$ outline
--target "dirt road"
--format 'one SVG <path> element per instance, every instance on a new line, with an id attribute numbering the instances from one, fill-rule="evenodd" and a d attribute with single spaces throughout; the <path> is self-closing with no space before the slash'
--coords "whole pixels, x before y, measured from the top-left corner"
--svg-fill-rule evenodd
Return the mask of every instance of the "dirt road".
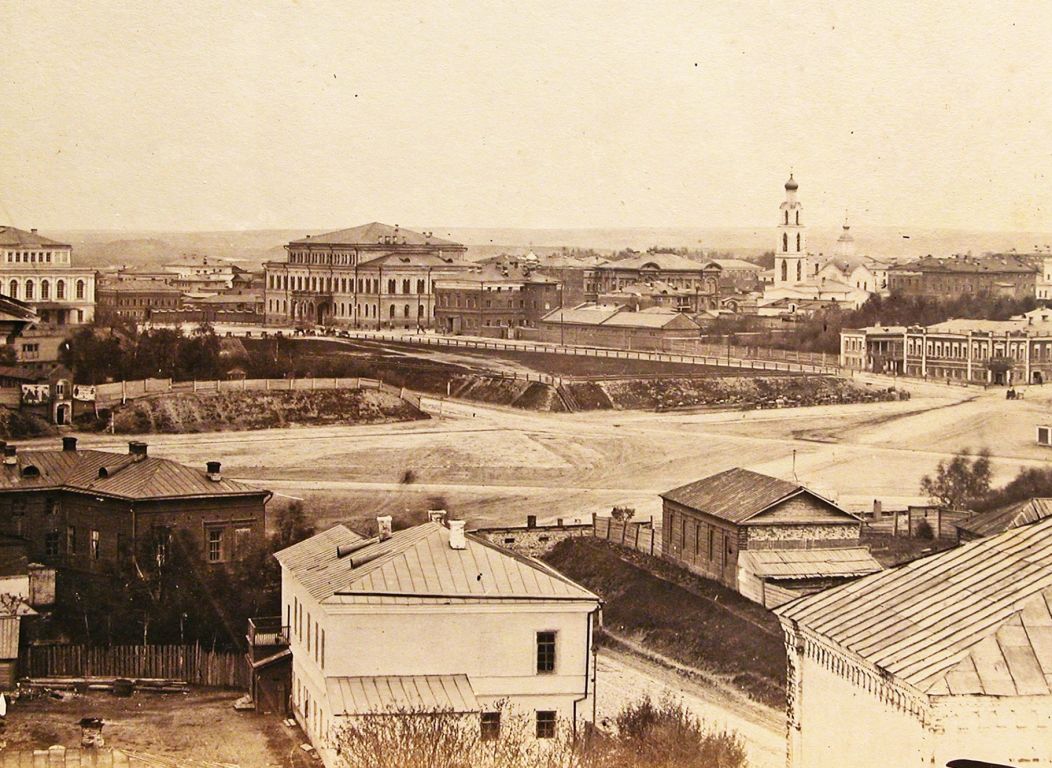
<path id="1" fill-rule="evenodd" d="M 600 653 L 598 664 L 598 718 L 612 718 L 627 704 L 646 696 L 657 702 L 667 695 L 679 701 L 714 730 L 728 730 L 737 732 L 746 744 L 750 768 L 781 768 L 785 763 L 784 713 L 741 699 L 732 699 L 717 689 L 686 675 L 629 653 L 604 648 Z"/>
<path id="2" fill-rule="evenodd" d="M 1009 480 L 1021 466 L 1045 466 L 1050 453 L 1034 443 L 1034 424 L 1045 421 L 1052 394 L 1031 386 L 1025 401 L 1005 401 L 1002 391 L 944 390 L 928 386 L 911 401 L 759 411 L 688 414 L 621 411 L 572 414 L 547 414 L 425 398 L 425 405 L 436 417 L 428 421 L 375 426 L 309 427 L 253 432 L 150 436 L 151 452 L 195 465 L 222 460 L 225 474 L 271 487 L 287 495 L 308 498 L 321 525 L 348 515 L 426 507 L 435 496 L 477 525 L 524 521 L 526 514 L 573 519 L 608 510 L 615 504 L 633 506 L 641 517 L 660 511 L 658 493 L 735 465 L 801 481 L 853 508 L 865 509 L 878 497 L 888 505 L 922 500 L 918 487 L 921 476 L 961 448 L 991 448 L 996 482 Z M 124 449 L 125 439 L 85 434 L 81 445 Z M 403 482 L 408 471 L 416 482 Z"/>

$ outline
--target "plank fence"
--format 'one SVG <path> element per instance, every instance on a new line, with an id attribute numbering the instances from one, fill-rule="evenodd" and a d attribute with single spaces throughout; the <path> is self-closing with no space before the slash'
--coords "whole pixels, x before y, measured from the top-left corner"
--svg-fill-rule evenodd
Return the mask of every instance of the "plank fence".
<path id="1" fill-rule="evenodd" d="M 655 528 L 652 523 L 644 522 L 625 522 L 606 517 L 593 517 L 593 536 L 632 549 L 655 556 L 661 556 L 661 538 L 660 531 Z"/>
<path id="2" fill-rule="evenodd" d="M 24 677 L 36 678 L 59 677 L 94 677 L 151 678 L 183 681 L 191 685 L 222 688 L 245 689 L 249 688 L 249 672 L 245 657 L 239 653 L 208 650 L 199 645 L 150 645 L 116 646 L 60 645 L 36 645 L 23 648 L 20 654 L 20 674 Z"/>

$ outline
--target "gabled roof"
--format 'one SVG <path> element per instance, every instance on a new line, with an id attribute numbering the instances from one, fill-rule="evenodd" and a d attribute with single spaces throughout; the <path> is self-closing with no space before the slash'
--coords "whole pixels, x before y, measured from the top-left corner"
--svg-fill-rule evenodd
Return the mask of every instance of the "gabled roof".
<path id="1" fill-rule="evenodd" d="M 398 245 L 441 245 L 462 248 L 465 247 L 459 243 L 434 237 L 428 237 L 423 234 L 399 227 L 392 226 L 378 222 L 372 222 L 364 225 L 295 240 L 290 244 L 308 244 L 371 245 L 383 244 Z M 390 243 L 383 243 L 384 238 L 395 238 L 396 242 Z"/>
<path id="2" fill-rule="evenodd" d="M 338 548 L 363 541 L 362 537 L 341 524 L 313 536 L 278 552 L 274 556 L 283 568 L 287 569 L 315 600 L 320 601 L 333 594 L 333 585 L 341 580 L 350 566 L 348 560 L 335 557 Z"/>
<path id="3" fill-rule="evenodd" d="M 646 253 L 638 256 L 616 261 L 612 261 L 598 266 L 599 269 L 608 270 L 628 270 L 655 269 L 663 271 L 700 271 L 706 269 L 720 269 L 719 264 L 710 260 L 698 261 L 673 253 Z"/>
<path id="4" fill-rule="evenodd" d="M 197 469 L 165 459 L 147 456 L 138 461 L 132 455 L 93 450 L 46 450 L 19 452 L 16 465 L 0 465 L 0 492 L 28 490 L 59 489 L 133 500 L 198 497 L 270 495 L 268 491 L 226 479 L 216 481 L 209 479 L 204 467 Z"/>
<path id="5" fill-rule="evenodd" d="M 765 270 L 762 266 L 753 262 L 735 258 L 717 258 L 710 260 L 719 266 L 723 269 L 747 270 L 756 272 L 757 274 Z"/>
<path id="6" fill-rule="evenodd" d="M 779 502 L 802 493 L 811 495 L 850 518 L 857 519 L 818 494 L 800 485 L 738 467 L 730 469 L 660 494 L 663 498 L 733 523 L 742 523 L 754 517 Z"/>
<path id="7" fill-rule="evenodd" d="M 361 261 L 358 267 L 391 266 L 458 266 L 467 267 L 468 263 L 451 255 L 440 257 L 436 253 L 407 251 L 408 252 L 391 252 Z"/>
<path id="8" fill-rule="evenodd" d="M 348 530 L 340 526 L 310 539 L 278 554 L 279 562 L 308 586 L 313 597 L 323 603 L 340 604 L 369 604 L 435 601 L 446 603 L 452 600 L 475 602 L 493 600 L 579 601 L 598 602 L 598 597 L 543 563 L 506 550 L 467 534 L 465 549 L 456 550 L 449 547 L 449 530 L 436 522 L 430 522 L 396 532 L 386 540 L 374 542 L 343 558 L 337 556 L 337 542 L 356 543 L 347 536 Z M 293 565 L 297 552 L 312 564 Z"/>
<path id="9" fill-rule="evenodd" d="M 326 688 L 333 716 L 427 713 L 436 712 L 454 714 L 478 713 L 481 709 L 466 673 L 451 675 L 430 675 L 351 677 L 326 677 Z"/>
<path id="10" fill-rule="evenodd" d="M 974 516 L 957 523 L 955 528 L 980 536 L 988 536 L 997 534 L 1009 529 L 1032 523 L 1052 516 L 1052 498 L 1031 498 Z"/>
<path id="11" fill-rule="evenodd" d="M 882 571 L 882 566 L 874 559 L 867 547 L 845 547 L 839 548 L 795 549 L 781 550 L 744 550 L 739 555 L 740 562 L 751 572 L 768 579 L 801 579 L 831 577 L 856 577 Z"/>
<path id="12" fill-rule="evenodd" d="M 11 226 L 0 226 L 0 247 L 27 247 L 72 248 L 69 244 L 59 242 L 40 235 L 33 231 L 22 230 Z"/>
<path id="13" fill-rule="evenodd" d="M 1007 695 L 1052 694 L 1052 518 L 952 549 L 788 603 L 776 610 L 782 621 L 815 634 L 920 691 L 935 695 L 978 694 Z"/>

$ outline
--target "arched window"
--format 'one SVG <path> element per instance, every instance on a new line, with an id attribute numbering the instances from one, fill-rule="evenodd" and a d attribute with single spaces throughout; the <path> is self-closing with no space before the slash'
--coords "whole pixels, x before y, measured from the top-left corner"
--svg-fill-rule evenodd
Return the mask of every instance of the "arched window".
<path id="1" fill-rule="evenodd" d="M 18 297 L 19 289 L 19 285 L 17 280 L 11 280 L 9 284 L 9 297 L 17 299 Z"/>
<path id="2" fill-rule="evenodd" d="M 56 284 L 56 298 L 60 300 L 65 299 L 65 284 L 64 280 L 58 280 Z"/>
<path id="3" fill-rule="evenodd" d="M 403 279 L 402 284 L 402 293 L 406 294 L 410 293 L 410 279 Z"/>
<path id="4" fill-rule="evenodd" d="M 423 318 L 424 314 L 424 307 L 422 304 L 418 305 L 418 318 Z"/>
<path id="5" fill-rule="evenodd" d="M 25 299 L 34 299 L 34 284 L 32 280 L 27 280 L 25 286 Z"/>
<path id="6" fill-rule="evenodd" d="M 785 209 L 784 216 L 784 222 L 787 226 L 789 223 L 789 211 Z"/>
<path id="7" fill-rule="evenodd" d="M 392 279 L 389 279 L 388 284 L 388 293 L 392 294 L 396 293 L 396 280 Z"/>
<path id="8" fill-rule="evenodd" d="M 800 253 L 801 247 L 801 236 L 798 232 L 796 238 L 796 251 Z"/>
<path id="9" fill-rule="evenodd" d="M 796 276 L 798 283 L 802 278 L 802 263 L 799 261 L 797 261 L 796 268 Z"/>
<path id="10" fill-rule="evenodd" d="M 783 233 L 783 252 L 788 252 L 788 237 L 787 233 Z"/>
<path id="11" fill-rule="evenodd" d="M 389 309 L 389 315 L 391 319 L 394 319 L 396 314 L 396 309 L 394 305 L 392 304 Z"/>
<path id="12" fill-rule="evenodd" d="M 782 260 L 781 267 L 781 279 L 783 282 L 788 280 L 787 262 Z"/>
<path id="13" fill-rule="evenodd" d="M 78 280 L 76 284 L 76 299 L 85 299 L 85 282 L 82 280 Z"/>
<path id="14" fill-rule="evenodd" d="M 404 310 L 403 315 L 406 319 L 410 317 L 410 307 L 407 303 L 405 306 L 404 304 Z"/>
<path id="15" fill-rule="evenodd" d="M 800 225 L 800 212 L 796 210 L 795 217 L 795 221 L 796 225 Z"/>
<path id="16" fill-rule="evenodd" d="M 41 281 L 41 298 L 46 300 L 50 298 L 50 283 L 47 279 Z"/>

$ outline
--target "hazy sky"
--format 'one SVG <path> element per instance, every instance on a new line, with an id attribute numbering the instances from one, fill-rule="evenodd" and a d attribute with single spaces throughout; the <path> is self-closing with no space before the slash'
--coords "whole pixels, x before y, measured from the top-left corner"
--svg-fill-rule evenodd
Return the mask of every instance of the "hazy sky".
<path id="1" fill-rule="evenodd" d="M 848 208 L 854 224 L 1052 231 L 1052 6 L 1046 3 L 807 2 L 559 3 L 285 2 L 65 3 L 0 0 L 0 221 L 46 229 L 203 229 L 349 226 L 372 220 L 423 226 L 563 227 L 773 225 L 789 168 L 794 167 L 809 224 L 836 225 Z"/>

